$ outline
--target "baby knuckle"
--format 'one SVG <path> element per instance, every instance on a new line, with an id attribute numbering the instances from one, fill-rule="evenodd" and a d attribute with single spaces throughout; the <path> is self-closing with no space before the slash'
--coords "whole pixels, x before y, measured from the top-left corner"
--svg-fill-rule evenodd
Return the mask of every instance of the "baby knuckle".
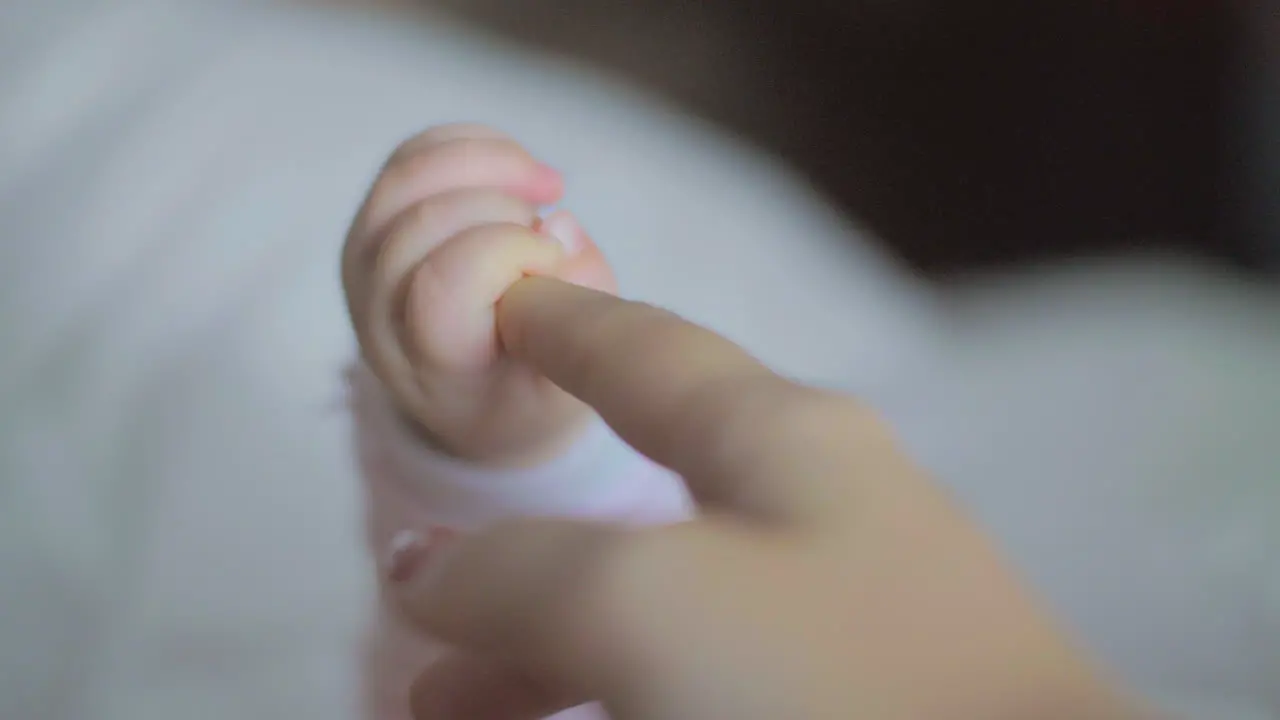
<path id="1" fill-rule="evenodd" d="M 487 125 L 471 122 L 457 122 L 432 127 L 405 141 L 396 149 L 396 153 L 408 154 L 427 150 L 444 142 L 460 139 L 509 139 L 506 134 Z"/>
<path id="2" fill-rule="evenodd" d="M 374 185 L 373 194 L 377 198 L 398 191 L 406 185 L 415 184 L 424 177 L 439 172 L 442 167 L 451 162 L 451 157 L 458 153 L 464 155 L 475 152 L 470 149 L 473 141 L 463 139 L 452 140 L 429 147 L 398 150 L 389 157 Z"/>
<path id="3" fill-rule="evenodd" d="M 454 256 L 467 267 L 471 273 L 476 273 L 487 267 L 493 267 L 495 263 L 503 266 L 520 264 L 541 241 L 529 227 L 510 222 L 489 222 L 468 228 L 454 236 L 442 250 L 443 254 Z"/>
<path id="4" fill-rule="evenodd" d="M 515 173 L 514 169 L 534 165 L 533 159 L 523 147 L 513 141 L 502 139 L 457 138 L 445 141 L 430 147 L 392 156 L 387 162 L 374 186 L 374 195 L 400 193 L 405 186 L 423 186 L 425 194 L 434 195 L 451 189 L 501 183 L 501 176 Z"/>
<path id="5" fill-rule="evenodd" d="M 486 134 L 480 126 L 466 123 L 457 123 L 434 126 L 401 142 L 389 156 L 383 168 L 397 165 L 428 153 L 443 143 L 475 137 L 484 137 Z"/>
<path id="6" fill-rule="evenodd" d="M 371 273 L 377 286 L 392 286 L 403 282 L 405 276 L 425 258 L 426 250 L 418 250 L 415 236 L 411 233 L 393 232 L 387 234 L 377 244 L 373 260 Z"/>
<path id="7" fill-rule="evenodd" d="M 399 190 L 430 171 L 430 168 L 438 162 L 436 152 L 424 150 L 396 152 L 386 162 L 374 183 L 371 193 L 371 200 L 375 202 Z"/>
<path id="8" fill-rule="evenodd" d="M 408 207 L 377 235 L 375 242 L 380 259 L 389 254 L 389 250 L 395 246 L 410 242 L 422 235 L 422 231 L 428 228 L 438 210 L 437 204 L 429 200 L 414 203 Z"/>
<path id="9" fill-rule="evenodd" d="M 403 163 L 406 159 L 420 154 L 431 145 L 425 140 L 431 131 L 426 132 L 403 141 L 388 155 L 382 166 L 383 173 L 388 168 Z"/>
<path id="10" fill-rule="evenodd" d="M 403 291 L 388 310 L 400 352 L 420 371 L 434 372 L 440 365 L 448 363 L 449 347 L 441 341 L 442 325 L 440 314 L 442 310 L 454 306 L 454 284 L 434 262 L 421 262 L 403 282 Z"/>
<path id="11" fill-rule="evenodd" d="M 516 225 L 530 230 L 537 215 L 536 206 L 522 199 L 497 189 L 458 190 L 442 198 L 439 207 L 439 214 L 433 217 L 442 234 L 450 235 L 477 225 L 495 223 Z"/>

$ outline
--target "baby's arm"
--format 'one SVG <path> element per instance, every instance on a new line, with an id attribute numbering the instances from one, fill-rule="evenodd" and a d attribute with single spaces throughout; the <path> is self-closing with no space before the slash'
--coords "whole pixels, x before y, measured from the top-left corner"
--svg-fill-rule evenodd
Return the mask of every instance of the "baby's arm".
<path id="1" fill-rule="evenodd" d="M 358 463 L 367 488 L 369 539 L 386 573 L 393 571 L 396 548 L 478 528 L 507 518 L 523 516 L 591 518 L 641 524 L 671 522 L 686 518 L 690 506 L 679 478 L 635 452 L 596 419 L 561 455 L 535 466 L 515 468 L 484 467 L 446 455 L 424 443 L 387 397 L 387 391 L 364 365 L 356 366 L 349 375 Z"/>
<path id="2" fill-rule="evenodd" d="M 611 292 L 614 279 L 598 250 L 569 214 L 561 212 L 540 220 L 539 207 L 560 199 L 560 178 L 507 138 L 487 128 L 461 125 L 434 129 L 402 146 L 387 164 L 353 226 L 343 258 L 344 283 L 363 358 L 349 373 L 356 445 L 366 491 L 369 541 L 385 576 L 396 572 L 401 557 L 430 557 L 430 552 L 403 553 L 512 516 L 581 517 L 639 523 L 660 523 L 686 518 L 689 505 L 680 479 L 630 450 L 584 406 L 529 369 L 511 362 L 497 345 L 493 308 L 507 287 L 526 274 L 544 274 Z M 384 601 L 367 657 L 367 716 L 373 720 L 408 720 L 407 694 L 413 678 L 441 651 L 438 645 L 416 635 Z"/>
<path id="3" fill-rule="evenodd" d="M 582 517 L 648 524 L 685 519 L 689 506 L 680 480 L 636 453 L 597 421 L 562 455 L 534 468 L 488 469 L 445 456 L 423 444 L 386 396 L 386 391 L 367 368 L 359 365 L 351 371 L 351 393 L 356 446 L 365 489 L 368 540 L 384 576 L 396 570 L 397 551 L 432 542 L 509 517 L 524 515 Z M 406 625 L 395 607 L 380 597 L 379 615 L 365 652 L 365 717 L 374 720 L 409 720 L 407 700 L 414 677 L 437 657 L 441 648 Z"/>

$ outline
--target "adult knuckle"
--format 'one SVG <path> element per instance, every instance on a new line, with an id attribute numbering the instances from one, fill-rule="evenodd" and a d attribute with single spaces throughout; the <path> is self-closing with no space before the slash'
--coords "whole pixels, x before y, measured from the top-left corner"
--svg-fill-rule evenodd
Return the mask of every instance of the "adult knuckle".
<path id="1" fill-rule="evenodd" d="M 858 415 L 849 401 L 800 385 L 772 374 L 751 374 L 710 379 L 685 398 L 682 415 L 688 419 L 684 432 L 695 441 L 690 444 L 724 464 L 737 463 L 740 458 L 756 458 L 765 448 L 812 447 L 816 450 L 829 437 L 848 427 L 847 418 Z"/>
<path id="2" fill-rule="evenodd" d="M 687 425 L 684 431 L 693 435 L 701 444 L 717 447 L 755 441 L 747 430 L 767 431 L 763 426 L 786 424 L 779 414 L 796 404 L 791 387 L 767 371 L 755 368 L 730 368 L 718 369 L 713 367 L 696 379 L 680 398 L 679 410 Z"/>
<path id="3" fill-rule="evenodd" d="M 850 479 L 882 474 L 886 468 L 885 461 L 891 458 L 895 463 L 904 458 L 892 429 L 871 407 L 845 395 L 806 389 L 804 396 L 792 404 L 785 404 L 776 410 L 770 425 L 761 434 L 767 433 L 778 457 L 789 463 L 803 457 L 810 468 L 825 468 L 825 473 Z"/>
<path id="4" fill-rule="evenodd" d="M 887 427 L 871 407 L 848 396 L 799 385 L 793 385 L 796 391 L 788 394 L 772 407 L 769 433 L 791 444 L 802 443 L 813 447 L 832 446 L 845 449 L 856 449 L 872 443 L 879 443 L 887 437 Z"/>

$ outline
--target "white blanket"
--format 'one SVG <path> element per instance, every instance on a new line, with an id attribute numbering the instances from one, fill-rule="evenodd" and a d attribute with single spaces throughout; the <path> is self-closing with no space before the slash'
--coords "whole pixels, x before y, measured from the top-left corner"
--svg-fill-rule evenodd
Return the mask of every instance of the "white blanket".
<path id="1" fill-rule="evenodd" d="M 859 392 L 894 418 L 911 447 L 982 517 L 1073 628 L 1137 687 L 1208 718 L 1280 716 L 1280 532 L 1267 527 L 1280 513 L 1280 304 L 1276 292 L 1175 263 L 1146 259 L 987 281 L 947 294 L 927 291 L 867 247 L 856 228 L 821 204 L 783 169 L 720 134 L 581 70 L 530 57 L 432 20 L 388 25 L 357 16 L 190 0 L 13 0 L 0 4 L 0 717 L 6 720 L 351 719 L 353 643 L 362 627 L 368 572 L 359 544 L 359 514 L 340 403 L 340 367 L 353 353 L 335 272 L 344 227 L 383 156 L 402 138 L 435 123 L 469 118 L 504 127 L 567 172 L 570 201 L 613 260 L 629 293 L 670 306 L 729 334 L 790 374 Z"/>

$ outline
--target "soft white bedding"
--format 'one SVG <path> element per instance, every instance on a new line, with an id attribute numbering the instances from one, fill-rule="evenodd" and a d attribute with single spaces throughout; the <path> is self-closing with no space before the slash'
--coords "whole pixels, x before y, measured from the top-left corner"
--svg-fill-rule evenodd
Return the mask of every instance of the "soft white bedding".
<path id="1" fill-rule="evenodd" d="M 430 20 L 392 25 L 352 15 L 186 0 L 14 0 L 0 5 L 0 719 L 65 720 L 351 718 L 352 645 L 361 628 L 368 573 L 358 541 L 358 507 L 346 443 L 339 370 L 352 351 L 336 276 L 336 256 L 346 222 L 383 155 L 402 138 L 432 123 L 472 118 L 508 129 L 567 172 L 571 202 L 615 263 L 630 294 L 664 303 L 735 337 L 790 374 L 860 392 L 895 418 L 908 442 L 1000 534 L 1011 554 L 1089 643 L 1141 688 L 1208 718 L 1280 716 L 1280 531 L 1269 527 L 1280 510 L 1280 297 L 1194 267 L 1146 259 L 984 282 L 946 297 L 927 293 L 860 242 L 857 229 L 820 204 L 783 170 L 715 132 L 576 69 L 550 64 Z"/>

